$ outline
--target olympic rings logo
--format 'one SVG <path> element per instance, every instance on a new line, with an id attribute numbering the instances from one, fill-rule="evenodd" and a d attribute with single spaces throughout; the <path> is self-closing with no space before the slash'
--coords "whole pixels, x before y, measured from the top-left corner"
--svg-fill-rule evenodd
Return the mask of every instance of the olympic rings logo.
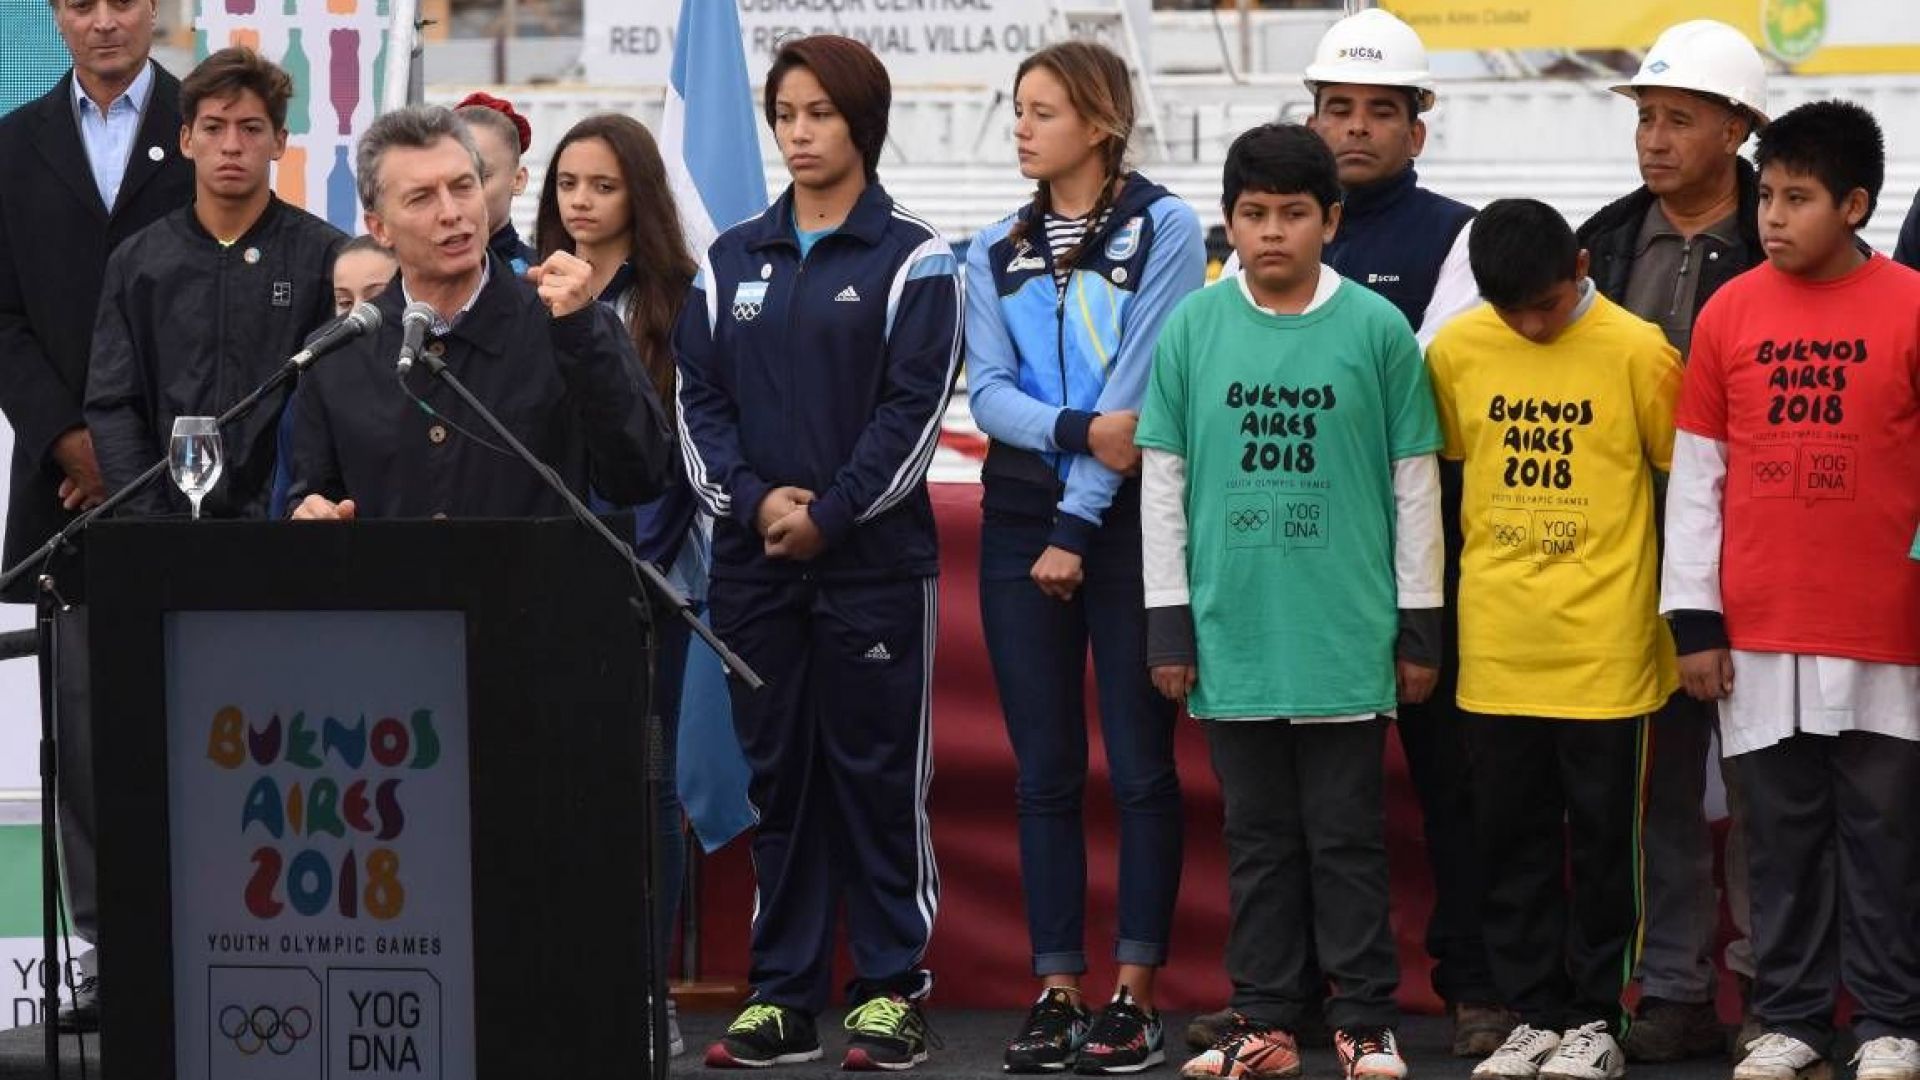
<path id="1" fill-rule="evenodd" d="M 218 1024 L 221 1035 L 230 1040 L 241 1054 L 251 1056 L 264 1049 L 277 1056 L 287 1055 L 312 1033 L 313 1023 L 310 1012 L 303 1006 L 295 1005 L 283 1010 L 264 1005 L 249 1010 L 237 1005 L 228 1005 L 220 1012 Z"/>
<path id="2" fill-rule="evenodd" d="M 1228 517 L 1229 526 L 1237 532 L 1242 533 L 1257 531 L 1265 526 L 1271 518 L 1267 510 L 1259 508 L 1230 511 Z"/>
<path id="3" fill-rule="evenodd" d="M 1492 535 L 1497 546 L 1512 548 L 1522 546 L 1527 541 L 1528 529 L 1524 526 L 1505 524 L 1494 524 L 1492 528 Z"/>
<path id="4" fill-rule="evenodd" d="M 1789 460 L 1757 461 L 1752 467 L 1755 477 L 1762 482 L 1778 482 L 1790 476 L 1794 470 L 1793 462 Z"/>

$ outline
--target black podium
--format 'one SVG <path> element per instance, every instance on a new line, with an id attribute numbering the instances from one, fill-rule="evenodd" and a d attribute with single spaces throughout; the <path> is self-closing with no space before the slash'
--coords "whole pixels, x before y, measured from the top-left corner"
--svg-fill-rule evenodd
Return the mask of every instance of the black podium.
<path id="1" fill-rule="evenodd" d="M 648 1074 L 644 717 L 647 671 L 629 571 L 576 521 L 259 523 L 102 522 L 87 534 L 102 956 L 102 1066 L 114 1076 L 205 1078 L 636 1076 Z"/>

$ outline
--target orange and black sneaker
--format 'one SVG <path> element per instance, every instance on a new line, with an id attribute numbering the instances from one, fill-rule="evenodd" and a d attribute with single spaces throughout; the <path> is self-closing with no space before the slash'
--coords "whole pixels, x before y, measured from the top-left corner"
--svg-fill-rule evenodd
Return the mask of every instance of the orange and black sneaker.
<path id="1" fill-rule="evenodd" d="M 1407 1074 L 1407 1065 L 1398 1048 L 1396 1036 L 1389 1027 L 1338 1029 L 1334 1035 L 1334 1047 L 1346 1080 L 1404 1080 Z"/>
<path id="2" fill-rule="evenodd" d="M 1213 1046 L 1186 1062 L 1181 1071 L 1183 1077 L 1201 1080 L 1220 1078 L 1227 1080 L 1290 1080 L 1301 1075 L 1301 1062 L 1296 1039 L 1292 1032 L 1254 1020 L 1236 1011 L 1231 1022 L 1219 1035 Z"/>

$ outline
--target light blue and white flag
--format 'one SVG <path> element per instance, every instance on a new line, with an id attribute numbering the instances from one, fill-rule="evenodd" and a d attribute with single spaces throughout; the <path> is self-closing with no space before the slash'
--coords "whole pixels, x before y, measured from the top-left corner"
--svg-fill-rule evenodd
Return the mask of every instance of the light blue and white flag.
<path id="1" fill-rule="evenodd" d="M 722 230 L 763 211 L 769 202 L 757 134 L 757 122 L 735 0 L 682 0 L 675 40 L 669 89 L 659 141 L 689 244 L 699 259 Z M 749 770 L 735 735 L 726 680 L 718 658 L 696 639 L 689 650 L 677 748 L 676 780 L 681 801 L 702 846 L 710 853 L 753 825 L 758 817 L 748 799 Z M 687 543 L 705 546 L 709 531 L 696 526 Z"/>
<path id="2" fill-rule="evenodd" d="M 675 40 L 669 87 L 659 140 L 691 247 L 701 254 L 721 231 L 764 210 L 769 201 L 757 134 L 758 121 L 745 59 L 737 7 L 734 0 L 682 0 Z"/>

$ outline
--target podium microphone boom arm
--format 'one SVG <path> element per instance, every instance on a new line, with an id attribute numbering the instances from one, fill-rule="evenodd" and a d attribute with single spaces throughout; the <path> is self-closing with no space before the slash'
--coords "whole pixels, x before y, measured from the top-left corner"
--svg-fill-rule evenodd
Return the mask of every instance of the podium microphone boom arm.
<path id="1" fill-rule="evenodd" d="M 364 302 L 315 337 L 309 346 L 283 362 L 271 376 L 217 418 L 216 429 L 223 429 L 230 423 L 248 414 L 259 402 L 320 357 L 352 339 L 378 328 L 382 320 L 379 310 L 370 302 Z M 138 476 L 92 508 L 80 513 L 32 553 L 0 575 L 0 593 L 32 569 L 44 565 L 73 538 L 85 530 L 96 519 L 115 510 L 168 470 L 168 457 L 164 454 Z"/>
<path id="2" fill-rule="evenodd" d="M 653 592 L 675 610 L 679 617 L 719 658 L 728 671 L 756 692 L 764 687 L 764 680 L 694 615 L 689 602 L 659 571 L 650 561 L 639 557 L 630 544 L 613 533 L 567 486 L 555 472 L 528 449 L 498 418 L 493 411 L 480 402 L 448 368 L 443 359 L 423 351 L 415 360 L 443 382 L 532 470 L 562 498 L 574 516 L 586 525 L 639 573 Z"/>

